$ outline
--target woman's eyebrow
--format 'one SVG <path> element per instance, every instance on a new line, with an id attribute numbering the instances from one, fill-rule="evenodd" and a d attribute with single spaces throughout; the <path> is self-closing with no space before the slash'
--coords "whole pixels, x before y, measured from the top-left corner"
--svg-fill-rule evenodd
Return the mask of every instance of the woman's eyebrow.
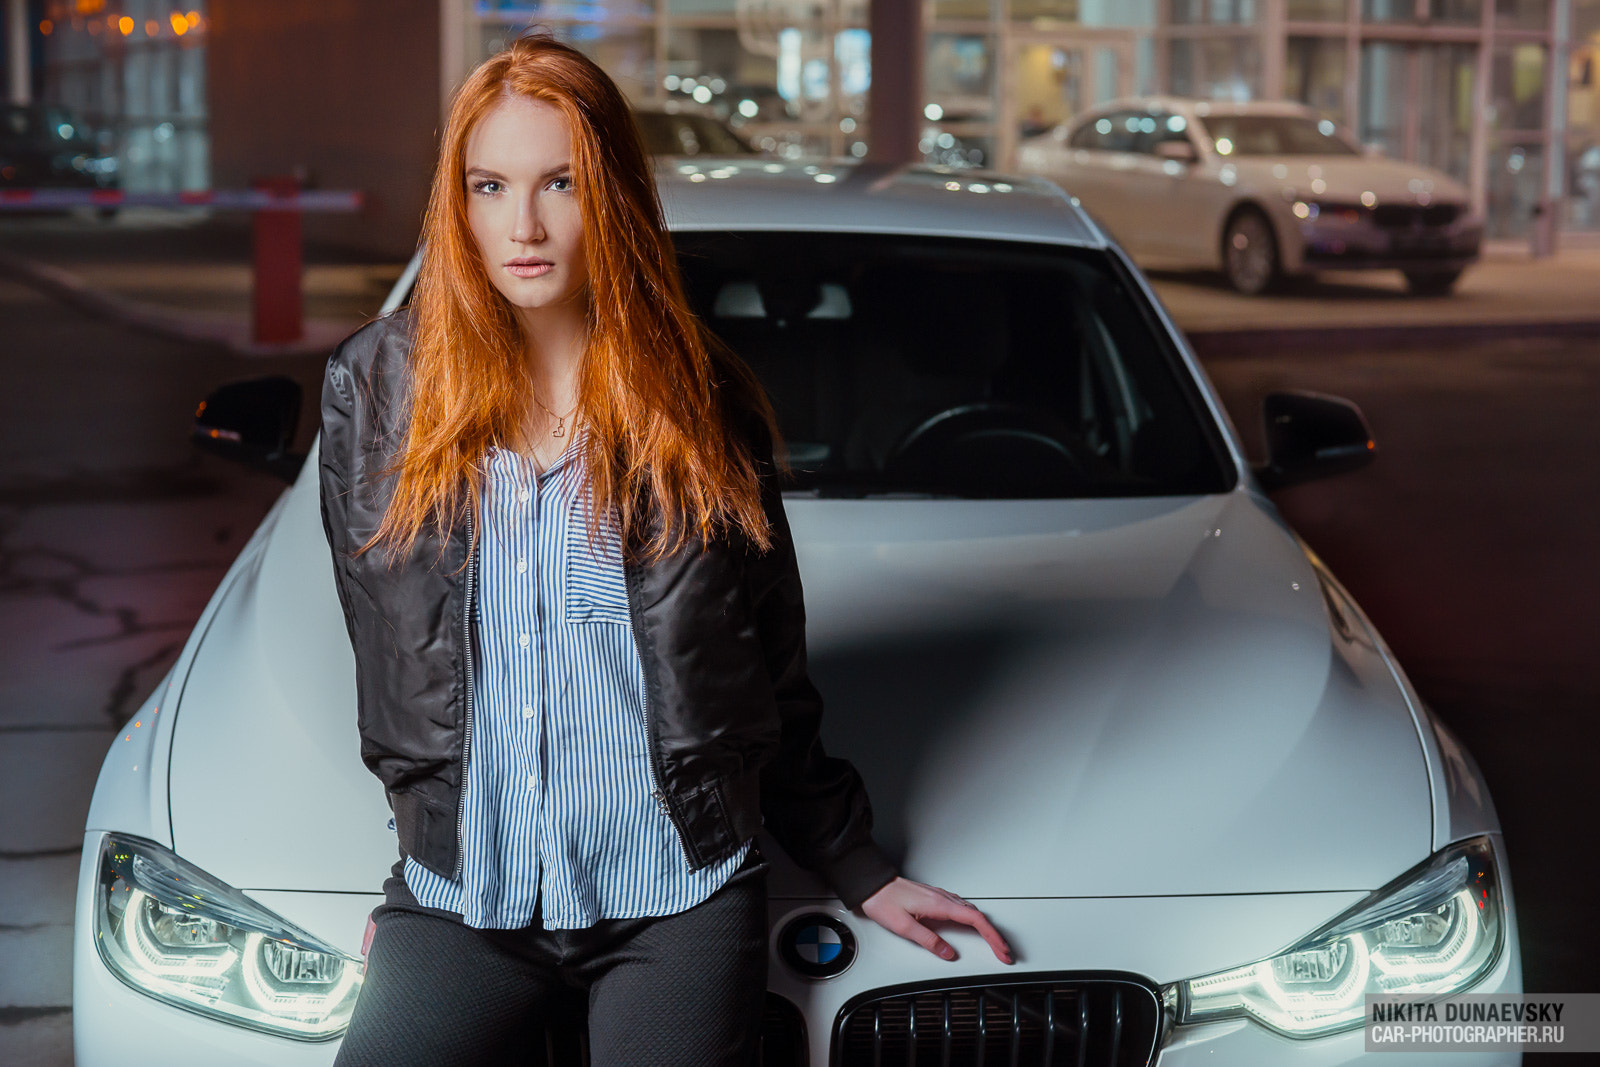
<path id="1" fill-rule="evenodd" d="M 508 180 L 502 174 L 480 166 L 474 166 L 467 169 L 466 173 L 467 177 L 480 177 L 504 181 Z M 548 179 L 564 172 L 570 171 L 571 167 L 570 160 L 559 164 L 546 170 L 540 180 Z"/>

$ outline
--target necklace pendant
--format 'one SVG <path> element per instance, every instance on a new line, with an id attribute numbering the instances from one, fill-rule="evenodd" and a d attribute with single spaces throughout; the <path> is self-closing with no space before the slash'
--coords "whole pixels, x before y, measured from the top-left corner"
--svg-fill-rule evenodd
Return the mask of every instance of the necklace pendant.
<path id="1" fill-rule="evenodd" d="M 564 418 L 558 418 L 558 423 L 556 427 L 552 432 L 552 437 L 559 438 L 565 437 Z"/>

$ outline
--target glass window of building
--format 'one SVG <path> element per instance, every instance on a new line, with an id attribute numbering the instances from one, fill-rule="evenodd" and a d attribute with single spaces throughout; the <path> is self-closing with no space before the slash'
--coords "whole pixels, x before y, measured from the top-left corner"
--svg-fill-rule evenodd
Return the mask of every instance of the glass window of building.
<path id="1" fill-rule="evenodd" d="M 1524 30 L 1548 30 L 1551 13 L 1551 0 L 1495 0 L 1495 24 L 1497 28 Z"/>
<path id="2" fill-rule="evenodd" d="M 1428 17 L 1431 22 L 1444 25 L 1479 26 L 1482 21 L 1484 0 L 1429 0 Z"/>
<path id="3" fill-rule="evenodd" d="M 1286 0 L 1285 7 L 1286 18 L 1291 21 L 1325 22 L 1330 21 L 1342 22 L 1347 19 L 1349 12 L 1348 0 Z"/>
<path id="4" fill-rule="evenodd" d="M 1420 92 L 1416 102 L 1419 114 L 1416 149 L 1413 156 L 1417 161 L 1440 170 L 1465 183 L 1470 180 L 1471 148 L 1478 49 L 1471 44 L 1434 43 L 1416 47 L 1415 55 L 1417 67 L 1416 84 Z"/>
<path id="5" fill-rule="evenodd" d="M 1241 102 L 1260 97 L 1261 53 L 1259 37 L 1253 35 L 1175 37 L 1169 42 L 1168 65 L 1168 89 L 1176 95 Z"/>
<path id="6" fill-rule="evenodd" d="M 203 0 L 192 0 L 179 8 L 159 0 L 124 0 L 116 4 L 49 0 L 37 25 L 42 47 L 42 101 L 73 116 L 72 123 L 101 153 L 93 159 L 101 184 L 131 191 L 170 191 L 205 188 L 210 182 L 205 77 L 205 43 L 209 25 Z"/>
<path id="7" fill-rule="evenodd" d="M 1543 125 L 1545 114 L 1546 48 L 1543 44 L 1523 42 L 1495 47 L 1492 63 L 1490 122 L 1496 129 L 1538 131 Z"/>
<path id="8" fill-rule="evenodd" d="M 1421 3 L 1417 0 L 1362 0 L 1361 10 L 1363 22 L 1399 22 L 1406 23 L 1418 21 L 1422 14 Z"/>
<path id="9" fill-rule="evenodd" d="M 1323 119 L 1388 155 L 1436 167 L 1470 186 L 1476 210 L 1508 212 L 1502 232 L 1524 234 L 1536 203 L 1547 150 L 1551 0 L 926 0 L 923 50 L 924 97 L 917 142 L 925 162 L 1016 168 L 1022 143 L 1070 126 L 1075 146 L 1134 152 L 1120 112 L 1113 135 L 1073 123 L 1088 109 L 1139 92 L 1229 101 L 1286 98 L 1306 103 Z M 701 109 L 761 150 L 783 154 L 866 155 L 870 144 L 868 0 L 609 0 L 603 7 L 558 0 L 444 0 L 459 6 L 480 49 L 506 33 L 537 18 L 599 59 L 639 102 Z M 1572 207 L 1569 217 L 1600 220 L 1600 104 L 1587 104 L 1596 97 L 1594 45 L 1575 32 L 1569 106 L 1585 133 L 1569 136 L 1570 185 L 1595 185 L 1596 209 Z M 1570 0 L 1577 19 L 1600 23 L 1600 0 Z"/>
<path id="10" fill-rule="evenodd" d="M 1285 50 L 1284 96 L 1307 104 L 1323 115 L 1336 121 L 1345 122 L 1348 45 L 1343 37 L 1315 36 L 1289 36 Z"/>
<path id="11" fill-rule="evenodd" d="M 1493 237 L 1523 236 L 1532 224 L 1543 197 L 1545 172 L 1543 145 L 1536 143 L 1521 143 L 1510 140 L 1498 143 L 1490 154 L 1488 194 L 1489 206 L 1487 235 Z"/>
<path id="12" fill-rule="evenodd" d="M 1175 25 L 1216 24 L 1247 24 L 1256 22 L 1259 16 L 1257 0 L 1168 0 L 1170 22 Z"/>
<path id="13" fill-rule="evenodd" d="M 1600 232 L 1600 0 L 1572 0 L 1571 49 L 1567 87 L 1566 174 L 1567 200 L 1562 223 L 1570 229 Z"/>

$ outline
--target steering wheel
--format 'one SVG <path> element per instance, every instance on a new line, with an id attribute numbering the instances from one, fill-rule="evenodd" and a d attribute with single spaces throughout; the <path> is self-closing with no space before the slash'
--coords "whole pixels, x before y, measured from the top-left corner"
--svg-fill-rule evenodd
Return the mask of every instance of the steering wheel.
<path id="1" fill-rule="evenodd" d="M 904 434 L 890 449 L 882 466 L 885 479 L 891 482 L 979 498 L 1032 498 L 1071 495 L 1092 483 L 1088 462 L 1069 427 L 1060 419 L 1039 409 L 1006 402 L 979 401 L 947 409 L 928 417 Z"/>

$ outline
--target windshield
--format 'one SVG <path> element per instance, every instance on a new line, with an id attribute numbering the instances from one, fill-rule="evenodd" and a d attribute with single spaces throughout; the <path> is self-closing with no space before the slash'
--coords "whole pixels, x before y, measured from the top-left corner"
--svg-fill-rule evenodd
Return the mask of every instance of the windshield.
<path id="1" fill-rule="evenodd" d="M 993 498 L 1179 495 L 1226 491 L 1230 485 L 1193 385 L 1143 304 L 1129 292 L 1104 252 L 1010 242 L 866 234 L 689 232 L 674 235 L 690 299 L 703 322 L 757 371 L 776 408 L 799 489 L 830 495 L 922 494 Z"/>
<path id="2" fill-rule="evenodd" d="M 757 154 L 756 150 L 729 129 L 710 117 L 689 113 L 636 112 L 636 118 L 648 152 L 653 155 L 740 155 Z"/>
<path id="3" fill-rule="evenodd" d="M 23 105 L 0 105 L 0 139 L 10 142 L 30 142 L 37 144 L 56 145 L 61 142 L 76 146 L 92 143 L 91 131 L 85 128 L 67 112 L 58 108 L 40 108 Z"/>
<path id="4" fill-rule="evenodd" d="M 1249 115 L 1212 115 L 1202 119 L 1219 155 L 1358 155 L 1360 150 L 1339 136 L 1335 124 L 1330 120 L 1296 116 Z"/>

